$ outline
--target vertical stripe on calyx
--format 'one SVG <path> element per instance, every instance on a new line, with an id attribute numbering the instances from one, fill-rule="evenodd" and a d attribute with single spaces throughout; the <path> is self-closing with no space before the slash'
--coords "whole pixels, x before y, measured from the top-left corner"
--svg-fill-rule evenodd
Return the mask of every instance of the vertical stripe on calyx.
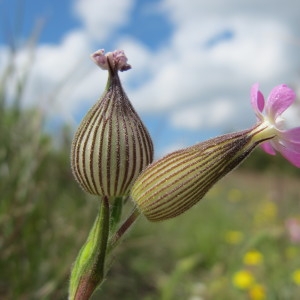
<path id="1" fill-rule="evenodd" d="M 151 137 L 138 115 L 135 111 L 122 87 L 117 71 L 110 68 L 108 82 L 106 90 L 103 95 L 87 114 L 81 123 L 75 135 L 72 146 L 71 163 L 74 176 L 84 190 L 92 194 L 110 197 L 121 196 L 128 194 L 129 189 L 136 178 L 140 173 L 153 159 L 153 147 Z"/>

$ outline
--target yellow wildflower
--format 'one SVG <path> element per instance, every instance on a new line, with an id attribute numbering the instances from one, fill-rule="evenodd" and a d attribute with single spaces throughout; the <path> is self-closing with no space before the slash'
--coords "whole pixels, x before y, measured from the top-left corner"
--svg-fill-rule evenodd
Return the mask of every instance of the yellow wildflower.
<path id="1" fill-rule="evenodd" d="M 292 274 L 292 280 L 295 284 L 300 286 L 300 269 L 296 269 Z"/>
<path id="2" fill-rule="evenodd" d="M 243 261 L 245 265 L 258 265 L 262 264 L 263 260 L 263 254 L 260 252 L 256 250 L 251 250 L 246 253 L 243 258 Z"/>
<path id="3" fill-rule="evenodd" d="M 241 243 L 244 237 L 244 234 L 242 232 L 238 231 L 227 231 L 225 234 L 225 241 L 230 244 L 234 244 L 235 245 Z"/>
<path id="4" fill-rule="evenodd" d="M 233 285 L 237 288 L 244 290 L 246 290 L 250 288 L 253 284 L 255 280 L 251 272 L 250 272 L 246 270 L 241 270 L 237 272 L 236 272 L 233 277 L 232 280 Z"/>
<path id="5" fill-rule="evenodd" d="M 255 284 L 250 288 L 249 293 L 249 298 L 252 300 L 262 300 L 266 299 L 266 295 L 264 286 L 259 284 Z"/>

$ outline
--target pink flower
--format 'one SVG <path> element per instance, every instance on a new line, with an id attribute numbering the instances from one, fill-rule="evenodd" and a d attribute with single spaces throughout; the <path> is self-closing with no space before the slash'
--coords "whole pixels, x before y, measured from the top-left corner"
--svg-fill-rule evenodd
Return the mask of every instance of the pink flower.
<path id="1" fill-rule="evenodd" d="M 271 155 L 275 155 L 276 151 L 280 152 L 283 156 L 295 166 L 300 167 L 300 127 L 287 130 L 284 129 L 284 120 L 281 115 L 294 101 L 296 96 L 293 90 L 285 85 L 280 85 L 273 88 L 266 102 L 265 102 L 263 94 L 259 90 L 258 84 L 254 84 L 251 90 L 251 102 L 258 120 L 265 127 L 264 131 L 268 131 L 269 136 L 271 134 L 271 139 L 267 138 L 261 145 L 264 151 Z"/>
<path id="2" fill-rule="evenodd" d="M 109 68 L 111 68 L 116 70 L 125 71 L 131 68 L 131 67 L 127 62 L 127 58 L 123 50 L 116 50 L 113 52 L 109 52 L 105 54 L 105 53 L 104 49 L 99 49 L 91 55 L 91 59 L 101 68 L 104 70 L 109 70 Z"/>

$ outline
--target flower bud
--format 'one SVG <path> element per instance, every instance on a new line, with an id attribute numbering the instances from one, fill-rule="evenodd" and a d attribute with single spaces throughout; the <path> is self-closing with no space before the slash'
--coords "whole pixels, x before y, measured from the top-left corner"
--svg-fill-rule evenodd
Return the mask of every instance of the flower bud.
<path id="1" fill-rule="evenodd" d="M 131 191 L 131 197 L 141 212 L 151 221 L 160 221 L 175 217 L 183 213 L 197 203 L 215 183 L 233 169 L 248 156 L 261 140 L 266 140 L 265 136 L 261 138 L 254 137 L 260 134 L 262 128 L 256 127 L 252 129 L 230 134 L 223 135 L 184 149 L 176 151 L 164 157 L 148 166 L 140 175 L 135 182 Z"/>
<path id="2" fill-rule="evenodd" d="M 71 155 L 71 162 L 73 174 L 81 187 L 86 191 L 92 194 L 103 196 L 112 197 L 122 196 L 127 194 L 132 184 L 140 173 L 153 159 L 153 146 L 151 138 L 147 130 L 131 104 L 126 94 L 123 89 L 118 75 L 118 71 L 124 71 L 132 68 L 127 63 L 127 59 L 123 51 L 115 51 L 104 55 L 104 50 L 99 50 L 92 55 L 92 58 L 98 66 L 109 71 L 109 76 L 105 92 L 95 105 L 91 109 L 83 119 L 76 133 L 72 144 Z"/>

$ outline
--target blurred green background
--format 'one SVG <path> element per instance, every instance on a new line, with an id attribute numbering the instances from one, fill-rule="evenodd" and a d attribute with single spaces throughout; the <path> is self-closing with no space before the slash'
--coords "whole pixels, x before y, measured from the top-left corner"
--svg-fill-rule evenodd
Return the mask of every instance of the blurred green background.
<path id="1" fill-rule="evenodd" d="M 116 251 L 113 265 L 104 284 L 92 299 L 119 299 L 160 299 L 164 300 L 181 299 L 196 300 L 225 299 L 241 299 L 260 300 L 264 299 L 295 300 L 300 298 L 300 206 L 299 171 L 279 157 L 268 156 L 258 149 L 244 164 L 216 185 L 198 205 L 180 217 L 166 222 L 152 224 L 141 218 Z M 63 124 L 54 136 L 45 130 L 45 117 L 39 109 L 21 109 L 22 96 L 26 89 L 26 81 L 30 69 L 13 87 L 9 84 L 16 73 L 16 65 L 14 59 L 14 49 L 11 49 L 11 59 L 0 78 L 0 299 L 66 299 L 70 268 L 94 221 L 98 207 L 98 199 L 87 195 L 76 185 L 71 173 L 69 159 L 72 130 Z M 10 97 L 12 87 L 14 97 Z"/>

